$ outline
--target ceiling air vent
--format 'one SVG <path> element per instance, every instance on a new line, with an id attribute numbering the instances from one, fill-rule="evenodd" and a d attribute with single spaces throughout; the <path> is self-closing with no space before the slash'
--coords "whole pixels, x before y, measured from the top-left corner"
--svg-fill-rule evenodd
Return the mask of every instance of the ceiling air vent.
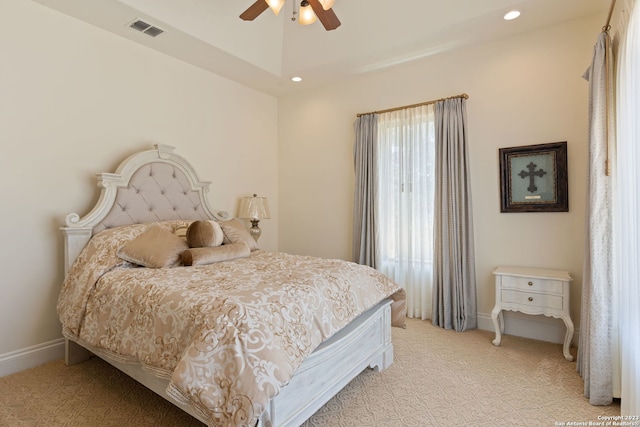
<path id="1" fill-rule="evenodd" d="M 155 37 L 165 32 L 159 28 L 152 25 L 139 19 L 133 20 L 133 22 L 129 24 L 129 27 L 146 34 L 152 37 Z"/>

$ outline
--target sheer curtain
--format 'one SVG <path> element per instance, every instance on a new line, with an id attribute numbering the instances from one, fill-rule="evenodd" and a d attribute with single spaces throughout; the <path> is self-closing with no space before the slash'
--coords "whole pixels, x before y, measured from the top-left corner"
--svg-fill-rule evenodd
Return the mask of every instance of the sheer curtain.
<path id="1" fill-rule="evenodd" d="M 457 97 L 439 101 L 435 105 L 435 136 L 436 158 L 435 196 L 434 207 L 435 211 L 433 312 L 432 323 L 443 328 L 461 331 L 477 328 L 477 307 L 474 240 L 471 195 L 470 160 L 469 156 L 466 111 L 466 98 Z"/>
<path id="2" fill-rule="evenodd" d="M 378 220 L 380 262 L 378 269 L 396 281 L 405 289 L 407 296 L 407 316 L 424 319 L 431 319 L 433 262 L 433 213 L 435 157 L 434 110 L 432 104 L 379 114 L 377 124 L 378 174 L 378 203 L 376 209 Z"/>
<path id="3" fill-rule="evenodd" d="M 640 202 L 638 198 L 640 191 L 640 23 L 640 15 L 637 2 L 626 2 L 627 10 L 631 10 L 628 27 L 618 52 L 617 105 L 617 148 L 614 199 L 614 280 L 619 289 L 620 360 L 621 364 L 621 415 L 640 415 L 640 264 Z"/>

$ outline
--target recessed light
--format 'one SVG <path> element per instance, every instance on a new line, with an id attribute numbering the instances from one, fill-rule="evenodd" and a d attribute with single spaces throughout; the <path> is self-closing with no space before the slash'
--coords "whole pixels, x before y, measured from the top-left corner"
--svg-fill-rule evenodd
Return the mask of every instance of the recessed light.
<path id="1" fill-rule="evenodd" d="M 513 20 L 519 17 L 521 13 L 519 12 L 521 11 L 514 10 L 512 11 L 510 11 L 503 16 L 503 19 L 509 21 L 509 20 Z"/>
<path id="2" fill-rule="evenodd" d="M 294 82 L 300 82 L 302 81 L 302 77 L 296 76 L 295 76 L 290 79 Z"/>

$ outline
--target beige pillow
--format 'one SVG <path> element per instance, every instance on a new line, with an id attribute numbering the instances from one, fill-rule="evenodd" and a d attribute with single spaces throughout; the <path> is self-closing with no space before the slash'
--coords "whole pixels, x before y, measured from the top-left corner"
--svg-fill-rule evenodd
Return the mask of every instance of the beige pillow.
<path id="1" fill-rule="evenodd" d="M 395 327 L 406 328 L 406 290 L 401 288 L 391 296 L 392 300 L 391 309 L 391 324 Z"/>
<path id="2" fill-rule="evenodd" d="M 130 241 L 120 248 L 117 254 L 123 260 L 149 268 L 159 268 L 175 266 L 180 264 L 182 252 L 188 248 L 186 241 L 168 230 L 159 226 L 154 225 L 137 237 Z"/>
<path id="3" fill-rule="evenodd" d="M 241 221 L 235 218 L 227 221 L 218 221 L 224 233 L 224 239 L 223 244 L 242 242 L 246 243 L 249 247 L 251 251 L 259 249 L 258 244 Z"/>
<path id="4" fill-rule="evenodd" d="M 182 261 L 185 266 L 200 265 L 215 263 L 250 256 L 250 250 L 246 243 L 241 242 L 214 247 L 208 247 L 192 248 L 185 250 L 182 254 Z"/>
<path id="5" fill-rule="evenodd" d="M 185 239 L 186 241 L 186 235 L 189 225 L 178 225 L 174 230 L 174 234 L 181 238 Z"/>
<path id="6" fill-rule="evenodd" d="M 191 248 L 210 247 L 219 246 L 223 243 L 224 234 L 220 225 L 215 221 L 203 220 L 201 221 L 194 221 L 188 228 L 186 232 L 186 238 L 188 246 Z"/>

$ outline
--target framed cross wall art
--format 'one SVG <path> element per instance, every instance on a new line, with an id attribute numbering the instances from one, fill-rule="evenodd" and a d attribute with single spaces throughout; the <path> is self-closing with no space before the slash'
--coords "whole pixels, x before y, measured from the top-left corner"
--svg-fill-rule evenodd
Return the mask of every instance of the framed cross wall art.
<path id="1" fill-rule="evenodd" d="M 500 171 L 501 212 L 568 212 L 567 143 L 563 142 L 504 148 L 499 149 Z"/>

